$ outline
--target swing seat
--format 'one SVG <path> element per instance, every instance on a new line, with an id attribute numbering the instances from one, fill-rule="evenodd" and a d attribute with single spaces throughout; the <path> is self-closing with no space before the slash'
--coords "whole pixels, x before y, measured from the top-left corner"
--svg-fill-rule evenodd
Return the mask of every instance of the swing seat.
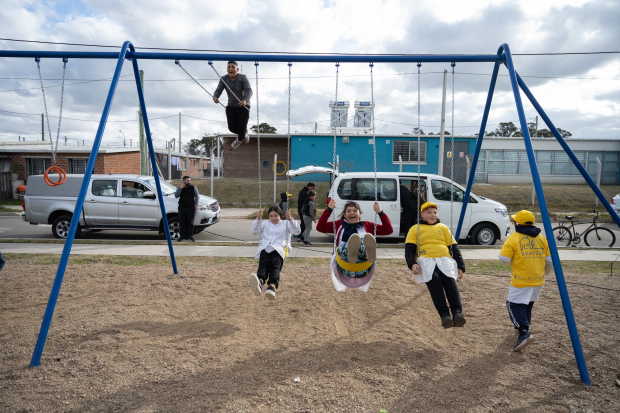
<path id="1" fill-rule="evenodd" d="M 349 288 L 359 288 L 367 284 L 371 280 L 374 275 L 374 268 L 367 275 L 361 278 L 351 278 L 346 276 L 342 274 L 336 268 L 335 274 L 338 280 L 344 285 Z"/>

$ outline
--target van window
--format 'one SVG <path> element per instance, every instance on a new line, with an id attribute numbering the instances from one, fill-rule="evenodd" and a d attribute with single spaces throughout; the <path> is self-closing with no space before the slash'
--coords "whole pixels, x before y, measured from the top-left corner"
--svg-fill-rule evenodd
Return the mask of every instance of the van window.
<path id="1" fill-rule="evenodd" d="M 117 180 L 94 180 L 92 186 L 92 191 L 93 195 L 98 196 L 104 196 L 117 197 Z"/>
<path id="2" fill-rule="evenodd" d="M 122 181 L 122 197 L 127 198 L 143 198 L 144 192 L 151 191 L 147 187 L 140 183 L 131 181 Z"/>
<path id="3" fill-rule="evenodd" d="M 464 192 L 459 187 L 455 186 L 451 186 L 449 182 L 440 180 L 432 180 L 431 182 L 432 192 L 435 199 L 441 201 L 451 201 L 451 198 L 454 202 L 458 202 L 462 203 L 464 198 Z M 451 187 L 452 189 L 452 195 L 451 195 Z"/>
<path id="4" fill-rule="evenodd" d="M 353 199 L 352 196 L 352 180 L 350 179 L 342 179 L 339 184 L 337 191 L 339 198 L 345 200 L 349 200 Z"/>
<path id="5" fill-rule="evenodd" d="M 375 201 L 375 181 L 373 177 L 368 179 L 356 179 L 355 184 L 354 199 L 361 201 Z M 395 179 L 377 179 L 377 197 L 378 201 L 397 201 L 397 187 Z"/>

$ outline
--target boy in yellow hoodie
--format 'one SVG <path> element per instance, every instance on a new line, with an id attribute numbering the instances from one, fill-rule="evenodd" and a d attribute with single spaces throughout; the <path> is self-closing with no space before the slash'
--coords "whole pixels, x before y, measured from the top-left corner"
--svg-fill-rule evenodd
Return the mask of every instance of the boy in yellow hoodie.
<path id="1" fill-rule="evenodd" d="M 552 264 L 547 240 L 541 233 L 540 229 L 534 226 L 535 218 L 533 213 L 523 209 L 511 217 L 515 224 L 515 232 L 507 238 L 500 252 L 499 258 L 502 263 L 510 263 L 512 272 L 510 286 L 506 304 L 510 318 L 515 328 L 520 333 L 513 351 L 520 352 L 535 340 L 529 330 L 532 316 L 532 310 L 534 303 L 539 297 L 547 275 L 551 272 Z"/>

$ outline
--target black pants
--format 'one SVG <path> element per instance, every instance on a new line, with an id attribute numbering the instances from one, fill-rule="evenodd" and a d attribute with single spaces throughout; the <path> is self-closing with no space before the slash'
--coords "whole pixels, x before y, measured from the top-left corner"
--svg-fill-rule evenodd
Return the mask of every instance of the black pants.
<path id="1" fill-rule="evenodd" d="M 514 328 L 518 330 L 520 334 L 524 334 L 529 331 L 529 327 L 531 323 L 532 313 L 532 309 L 535 302 L 531 302 L 528 304 L 524 304 L 514 303 L 507 301 L 506 304 L 509 314 L 511 321 L 513 322 Z"/>
<path id="2" fill-rule="evenodd" d="M 259 259 L 259 265 L 257 273 L 258 278 L 264 283 L 270 284 L 274 284 L 275 288 L 277 289 L 279 285 L 280 273 L 283 263 L 283 259 L 277 251 L 273 251 L 268 253 L 264 250 L 262 250 Z"/>
<path id="3" fill-rule="evenodd" d="M 239 107 L 230 106 L 226 106 L 226 113 L 228 125 L 228 129 L 233 133 L 238 135 L 237 139 L 241 141 L 245 138 L 245 134 L 247 129 L 248 120 L 249 122 L 250 111 L 244 107 L 238 106 Z"/>
<path id="4" fill-rule="evenodd" d="M 180 230 L 180 239 L 188 239 L 189 237 L 193 237 L 194 230 L 194 226 L 193 224 L 195 212 L 195 206 L 189 207 L 178 206 L 178 215 Z"/>
<path id="5" fill-rule="evenodd" d="M 432 279 L 426 283 L 433 302 L 438 312 L 441 317 L 450 316 L 450 310 L 452 311 L 452 315 L 462 312 L 462 308 L 459 291 L 455 279 L 447 276 L 436 266 L 433 274 Z M 450 308 L 446 304 L 446 298 L 447 298 Z"/>
<path id="6" fill-rule="evenodd" d="M 305 229 L 304 221 L 303 218 L 302 207 L 298 206 L 298 209 L 297 209 L 299 217 L 300 217 L 300 227 L 301 231 L 299 237 L 299 239 L 304 240 L 303 236 Z"/>

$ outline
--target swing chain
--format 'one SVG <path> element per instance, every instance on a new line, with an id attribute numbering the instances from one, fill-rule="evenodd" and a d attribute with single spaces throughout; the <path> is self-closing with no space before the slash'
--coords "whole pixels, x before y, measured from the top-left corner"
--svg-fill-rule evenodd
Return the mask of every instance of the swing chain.
<path id="1" fill-rule="evenodd" d="M 455 81 L 455 71 L 454 73 L 455 62 L 451 62 L 452 70 L 452 104 L 451 127 L 451 149 L 452 153 L 451 160 L 451 186 L 450 190 L 451 194 L 450 223 L 450 232 L 453 233 L 453 213 L 454 191 L 453 187 L 454 171 L 454 160 L 455 156 L 454 145 L 454 115 Z"/>
<path id="2" fill-rule="evenodd" d="M 188 76 L 210 96 L 214 99 L 216 98 L 200 84 L 181 64 L 179 59 L 176 59 L 175 62 Z M 225 108 L 225 104 L 224 106 L 221 102 L 219 104 L 223 107 Z"/>
<path id="3" fill-rule="evenodd" d="M 262 212 L 262 197 L 261 174 L 261 170 L 262 164 L 261 166 L 260 145 L 260 131 L 259 108 L 259 102 L 258 79 L 258 68 L 259 64 L 257 60 L 255 63 L 256 71 L 256 101 L 257 123 L 257 136 L 258 158 L 258 167 L 259 189 L 259 208 Z M 260 230 L 260 237 L 262 241 L 262 224 Z"/>
<path id="4" fill-rule="evenodd" d="M 289 67 L 288 100 L 288 137 L 287 160 L 287 168 L 290 172 L 290 162 L 291 140 L 291 74 L 292 62 L 287 63 Z M 290 176 L 287 172 L 287 180 L 286 193 L 289 194 L 290 182 Z M 287 207 L 288 205 L 288 194 L 287 196 Z"/>
<path id="5" fill-rule="evenodd" d="M 378 202 L 378 196 L 377 173 L 376 136 L 375 130 L 374 97 L 374 84 L 373 71 L 374 63 L 370 62 L 369 66 L 370 66 L 371 93 L 372 115 L 373 146 L 374 177 L 375 202 Z M 375 211 L 374 218 L 374 236 L 376 239 L 377 225 L 377 219 L 378 215 Z"/>
<path id="6" fill-rule="evenodd" d="M 417 62 L 418 72 L 418 100 L 417 104 L 418 118 L 418 126 L 417 133 L 418 131 L 417 146 L 417 212 L 417 218 L 417 255 L 419 258 L 420 246 L 420 230 L 421 212 L 420 197 L 421 193 L 420 170 L 420 138 L 421 116 L 421 108 L 420 110 L 421 98 L 420 96 L 421 92 L 421 62 Z"/>
<path id="7" fill-rule="evenodd" d="M 334 118 L 335 121 L 334 126 L 333 153 L 333 169 L 334 171 L 331 185 L 332 193 L 331 200 L 335 199 L 335 182 L 337 170 L 336 159 L 337 132 L 336 128 L 338 121 L 337 116 L 338 94 L 338 90 L 339 68 L 340 65 L 338 61 L 335 66 L 336 66 L 336 80 L 335 97 Z M 337 253 L 337 238 L 336 227 L 335 220 L 336 222 L 335 209 L 332 213 L 332 218 L 334 238 L 334 252 Z"/>
<path id="8" fill-rule="evenodd" d="M 63 74 L 62 79 L 59 120 L 57 132 L 56 142 L 55 147 L 52 138 L 48 112 L 45 93 L 42 78 L 40 67 L 40 58 L 36 56 L 35 61 L 36 61 L 38 70 L 44 103 L 45 115 L 46 121 L 47 123 L 52 155 L 52 165 L 56 165 L 56 156 L 59 139 L 62 117 L 62 112 L 64 97 L 64 90 L 66 69 L 66 65 L 68 61 L 68 58 L 63 58 Z"/>

